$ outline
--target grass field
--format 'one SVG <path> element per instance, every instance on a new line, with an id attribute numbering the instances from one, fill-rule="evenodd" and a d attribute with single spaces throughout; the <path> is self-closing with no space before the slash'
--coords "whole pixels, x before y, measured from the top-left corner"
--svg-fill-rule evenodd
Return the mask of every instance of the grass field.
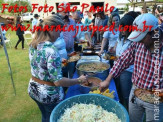
<path id="1" fill-rule="evenodd" d="M 11 37 L 12 48 L 10 49 L 8 45 L 7 46 L 8 53 L 13 74 L 13 76 L 16 88 L 16 96 L 14 95 L 14 91 L 12 85 L 8 67 L 6 58 L 3 47 L 0 47 L 0 122 L 40 122 L 41 120 L 41 114 L 36 104 L 29 96 L 27 91 L 29 80 L 31 76 L 30 71 L 30 67 L 28 55 L 28 46 L 25 42 L 25 46 L 26 50 L 22 50 L 21 47 L 21 42 L 19 45 L 17 50 L 16 51 L 14 47 L 18 39 L 18 38 L 15 31 L 13 31 L 13 32 L 11 30 L 7 31 L 7 34 L 10 33 Z"/>

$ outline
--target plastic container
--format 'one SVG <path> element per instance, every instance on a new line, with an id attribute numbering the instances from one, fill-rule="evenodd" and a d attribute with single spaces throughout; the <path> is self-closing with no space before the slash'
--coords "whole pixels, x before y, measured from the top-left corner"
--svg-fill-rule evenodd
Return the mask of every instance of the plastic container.
<path id="1" fill-rule="evenodd" d="M 83 95 L 79 95 L 72 97 L 71 97 L 63 101 L 55 107 L 51 114 L 50 118 L 50 122 L 57 122 L 57 121 L 64 112 L 66 109 L 71 107 L 76 103 L 93 104 L 101 106 L 101 107 L 109 112 L 112 112 L 116 114 L 121 121 L 122 122 L 129 122 L 129 117 L 127 112 L 125 108 L 118 102 L 112 99 L 111 98 L 96 94 L 83 94 L 85 95 L 81 94 Z"/>

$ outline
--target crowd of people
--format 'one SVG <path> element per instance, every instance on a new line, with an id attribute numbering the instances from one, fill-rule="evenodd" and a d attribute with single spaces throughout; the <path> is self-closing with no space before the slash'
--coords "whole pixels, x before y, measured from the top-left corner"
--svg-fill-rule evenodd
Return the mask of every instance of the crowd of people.
<path id="1" fill-rule="evenodd" d="M 143 121 L 144 113 L 146 114 L 146 121 L 150 122 L 154 121 L 154 104 L 146 102 L 137 98 L 134 94 L 135 89 L 140 88 L 146 90 L 154 90 L 158 89 L 163 92 L 163 79 L 160 78 L 163 76 L 163 17 L 156 8 L 156 16 L 148 13 L 140 13 L 132 11 L 127 13 L 121 18 L 120 18 L 117 7 L 109 15 L 105 15 L 103 12 L 93 13 L 87 11 L 86 16 L 84 16 L 79 10 L 73 13 L 65 12 L 54 13 L 46 18 L 39 20 L 39 15 L 35 13 L 32 23 L 32 31 L 35 25 L 43 27 L 46 25 L 50 26 L 65 25 L 68 29 L 70 25 L 82 27 L 80 26 L 110 26 L 114 23 L 114 27 L 113 32 L 109 31 L 96 31 L 93 37 L 91 37 L 92 32 L 79 30 L 77 35 L 74 39 L 75 31 L 67 31 L 63 32 L 52 30 L 54 31 L 44 31 L 38 30 L 32 32 L 34 36 L 32 41 L 29 46 L 29 55 L 32 77 L 29 83 L 28 92 L 30 96 L 37 104 L 42 114 L 42 122 L 49 122 L 50 115 L 55 106 L 64 99 L 64 96 L 68 87 L 72 85 L 79 84 L 87 82 L 87 76 L 83 75 L 76 79 L 72 79 L 75 69 L 75 63 L 72 62 L 62 68 L 62 64 L 74 50 L 74 42 L 83 42 L 87 41 L 86 45 L 92 47 L 96 44 L 101 44 L 101 48 L 99 54 L 100 55 L 107 51 L 116 54 L 116 60 L 111 62 L 111 70 L 106 79 L 100 85 L 100 90 L 103 91 L 107 89 L 112 78 L 114 78 L 120 102 L 128 111 L 131 122 L 139 122 Z M 121 25 L 122 29 L 127 25 L 137 25 L 137 27 L 143 30 L 143 22 L 146 21 L 146 25 L 153 26 L 151 30 L 147 29 L 145 32 L 135 31 L 129 31 L 129 29 L 125 31 L 118 31 L 119 26 Z M 156 39 L 152 37 L 158 32 L 159 48 L 159 57 L 156 58 L 154 54 L 155 52 L 154 42 Z M 22 49 L 24 49 L 24 38 L 23 36 L 24 32 L 18 29 L 16 33 L 19 39 L 15 47 L 16 50 L 18 45 L 22 40 Z M 163 104 L 160 100 L 159 107 L 159 122 L 163 121 Z M 157 80 L 154 75 L 155 60 L 159 61 L 158 67 L 159 75 Z M 17 16 L 17 25 L 22 23 L 21 18 Z"/>

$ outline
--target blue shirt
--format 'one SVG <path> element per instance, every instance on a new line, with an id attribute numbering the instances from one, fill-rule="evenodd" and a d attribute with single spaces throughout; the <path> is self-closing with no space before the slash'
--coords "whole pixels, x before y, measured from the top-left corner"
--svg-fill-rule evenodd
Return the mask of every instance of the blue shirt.
<path id="1" fill-rule="evenodd" d="M 80 23 L 81 24 L 77 24 L 75 25 L 79 27 L 79 29 L 77 30 L 76 28 L 76 33 L 78 31 L 78 32 L 76 36 L 76 37 L 78 41 L 81 40 L 85 40 L 85 32 L 80 30 L 82 29 L 81 28 L 82 26 L 85 27 L 84 24 Z"/>
<path id="2" fill-rule="evenodd" d="M 125 53 L 125 49 L 126 51 L 131 44 L 131 41 L 129 40 L 127 40 L 124 42 L 122 37 L 121 41 L 118 37 L 117 41 L 116 54 L 116 56 L 120 57 L 123 53 L 124 51 Z M 133 72 L 134 66 L 135 65 L 129 65 L 131 66 L 127 69 L 126 70 L 126 71 Z"/>
<path id="3" fill-rule="evenodd" d="M 38 21 L 39 20 L 34 18 L 32 21 L 32 31 L 34 27 L 35 26 L 36 26 L 38 22 Z"/>
<path id="4" fill-rule="evenodd" d="M 63 35 L 61 32 L 59 39 L 58 37 L 57 39 L 54 43 L 54 46 L 58 49 L 61 59 L 64 58 L 65 59 L 69 58 L 67 57 L 66 44 L 64 40 Z"/>
<path id="5" fill-rule="evenodd" d="M 104 32 L 103 37 L 108 39 L 109 45 L 108 44 L 108 49 L 109 49 L 115 46 L 116 43 L 119 36 L 119 31 L 115 31 L 114 29 L 115 36 L 113 33 L 114 32 L 108 31 Z"/>

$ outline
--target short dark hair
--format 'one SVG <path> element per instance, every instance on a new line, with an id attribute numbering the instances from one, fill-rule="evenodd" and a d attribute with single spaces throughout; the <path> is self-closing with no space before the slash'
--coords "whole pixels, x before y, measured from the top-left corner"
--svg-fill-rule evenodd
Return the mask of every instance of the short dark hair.
<path id="1" fill-rule="evenodd" d="M 139 15 L 141 15 L 141 12 L 137 11 L 139 12 L 135 12 Z"/>
<path id="2" fill-rule="evenodd" d="M 16 22 L 19 22 L 21 18 L 19 15 L 16 19 Z"/>
<path id="3" fill-rule="evenodd" d="M 134 23 L 133 22 L 138 15 L 136 12 L 132 11 L 131 11 L 127 13 L 121 18 L 120 23 L 120 25 L 125 26 L 127 25 L 130 26 Z M 125 31 L 127 32 L 126 38 L 132 33 L 128 31 L 130 30 Z M 120 31 L 119 39 L 121 40 L 122 38 L 122 34 Z"/>
<path id="4" fill-rule="evenodd" d="M 37 14 L 35 14 L 34 17 L 35 18 L 39 17 L 39 15 Z"/>
<path id="5" fill-rule="evenodd" d="M 52 12 L 52 15 L 56 14 L 54 13 L 56 12 Z"/>
<path id="6" fill-rule="evenodd" d="M 131 11 L 127 13 L 124 15 L 129 15 L 133 17 L 135 19 L 139 14 L 138 13 L 134 11 Z"/>

